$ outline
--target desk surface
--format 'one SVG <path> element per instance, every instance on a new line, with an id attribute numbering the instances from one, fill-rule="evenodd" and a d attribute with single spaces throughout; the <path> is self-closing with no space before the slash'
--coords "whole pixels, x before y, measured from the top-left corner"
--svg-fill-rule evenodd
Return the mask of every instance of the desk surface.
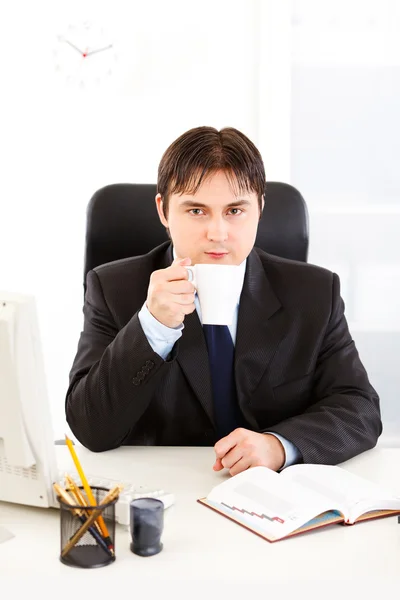
<path id="1" fill-rule="evenodd" d="M 271 544 L 195 501 L 228 476 L 213 472 L 214 453 L 212 448 L 126 447 L 100 454 L 92 453 L 79 446 L 77 451 L 86 472 L 161 488 L 175 493 L 176 504 L 166 511 L 163 538 L 164 550 L 156 556 L 144 558 L 132 554 L 129 548 L 130 538 L 128 528 L 118 525 L 116 532 L 116 562 L 106 567 L 87 571 L 64 566 L 59 560 L 59 510 L 43 509 L 0 503 L 0 524 L 13 531 L 16 537 L 0 545 L 0 576 L 21 575 L 21 569 L 26 577 L 43 574 L 64 578 L 66 582 L 95 582 L 101 585 L 110 579 L 111 574 L 131 577 L 135 590 L 148 590 L 151 583 L 156 581 L 164 586 L 190 586 L 193 591 L 201 584 L 215 588 L 225 582 L 238 589 L 251 585 L 268 586 L 294 582 L 299 585 L 317 581 L 323 583 L 338 581 L 372 586 L 376 582 L 396 583 L 400 591 L 400 528 L 395 517 L 359 524 L 352 527 L 335 526 Z M 400 489 L 400 449 L 376 448 L 342 465 L 350 471 L 380 483 Z M 60 446 L 56 448 L 59 468 L 73 470 L 67 447 Z"/>

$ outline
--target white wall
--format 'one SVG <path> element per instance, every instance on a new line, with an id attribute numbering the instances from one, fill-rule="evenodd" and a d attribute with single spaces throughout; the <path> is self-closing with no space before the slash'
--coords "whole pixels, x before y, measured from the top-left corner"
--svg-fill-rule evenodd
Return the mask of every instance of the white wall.
<path id="1" fill-rule="evenodd" d="M 302 192 L 309 206 L 311 235 L 309 261 L 326 266 L 340 274 L 349 326 L 372 383 L 380 395 L 384 429 L 381 442 L 400 445 L 400 419 L 399 400 L 400 378 L 400 172 L 398 167 L 400 160 L 400 46 L 398 33 L 400 25 L 400 3 L 396 0 L 334 0 L 322 3 L 318 0 L 299 0 L 294 2 L 291 18 L 292 47 L 291 70 L 291 180 Z"/>

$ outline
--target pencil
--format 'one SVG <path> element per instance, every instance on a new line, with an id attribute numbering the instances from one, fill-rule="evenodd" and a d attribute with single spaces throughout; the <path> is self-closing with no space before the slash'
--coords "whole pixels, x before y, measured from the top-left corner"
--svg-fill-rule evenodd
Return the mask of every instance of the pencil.
<path id="1" fill-rule="evenodd" d="M 70 452 L 76 468 L 78 472 L 89 501 L 92 506 L 96 506 L 96 501 L 94 497 L 93 493 L 89 485 L 78 458 L 72 443 L 66 434 L 65 436 L 66 442 Z M 113 548 L 113 544 L 103 518 L 101 514 L 99 514 L 98 521 L 100 527 L 102 531 L 103 536 L 109 548 Z"/>
<path id="2" fill-rule="evenodd" d="M 103 550 L 108 554 L 112 556 L 114 555 L 114 551 L 109 548 L 103 538 L 93 526 L 89 525 L 87 529 L 91 534 Z M 54 489 L 59 497 L 63 499 L 66 504 L 70 505 L 74 505 L 74 501 L 70 496 L 61 486 L 56 483 L 53 484 Z M 84 514 L 83 510 L 78 509 L 74 508 L 76 509 L 71 509 L 74 514 L 77 515 L 80 520 L 83 524 L 87 524 L 88 518 Z"/>
<path id="3" fill-rule="evenodd" d="M 76 502 L 82 506 L 88 506 L 88 502 L 82 493 L 80 489 L 73 479 L 67 474 L 65 474 L 65 478 L 73 495 L 76 500 Z M 97 520 L 94 523 L 100 535 L 103 535 L 99 524 Z M 90 516 L 91 510 L 85 512 L 86 516 Z"/>
<path id="4" fill-rule="evenodd" d="M 99 508 L 95 510 L 94 509 L 91 515 L 86 521 L 74 535 L 67 543 L 63 549 L 61 555 L 64 557 L 80 539 L 97 518 L 100 514 L 102 509 Z M 101 506 L 110 502 L 115 499 L 123 488 L 123 486 L 116 486 L 111 490 L 109 491 L 103 499 L 99 506 Z"/>

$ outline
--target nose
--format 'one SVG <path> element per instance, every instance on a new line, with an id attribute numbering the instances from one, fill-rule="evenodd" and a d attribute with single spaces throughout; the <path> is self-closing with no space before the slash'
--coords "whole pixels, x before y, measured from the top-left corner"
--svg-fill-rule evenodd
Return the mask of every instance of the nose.
<path id="1" fill-rule="evenodd" d="M 221 242 L 225 241 L 228 237 L 228 225 L 222 217 L 217 217 L 210 222 L 207 233 L 207 237 L 209 241 L 217 242 Z"/>

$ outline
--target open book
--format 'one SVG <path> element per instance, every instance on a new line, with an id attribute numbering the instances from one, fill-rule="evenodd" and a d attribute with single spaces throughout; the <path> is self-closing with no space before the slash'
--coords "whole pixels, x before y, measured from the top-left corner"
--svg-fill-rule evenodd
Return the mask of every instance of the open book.
<path id="1" fill-rule="evenodd" d="M 352 524 L 361 521 L 400 513 L 400 495 L 353 474 L 338 466 L 300 464 L 286 468 L 279 474 L 265 467 L 253 467 L 227 480 L 213 488 L 206 498 L 197 499 L 198 501 L 235 521 L 271 542 L 334 523 Z"/>

